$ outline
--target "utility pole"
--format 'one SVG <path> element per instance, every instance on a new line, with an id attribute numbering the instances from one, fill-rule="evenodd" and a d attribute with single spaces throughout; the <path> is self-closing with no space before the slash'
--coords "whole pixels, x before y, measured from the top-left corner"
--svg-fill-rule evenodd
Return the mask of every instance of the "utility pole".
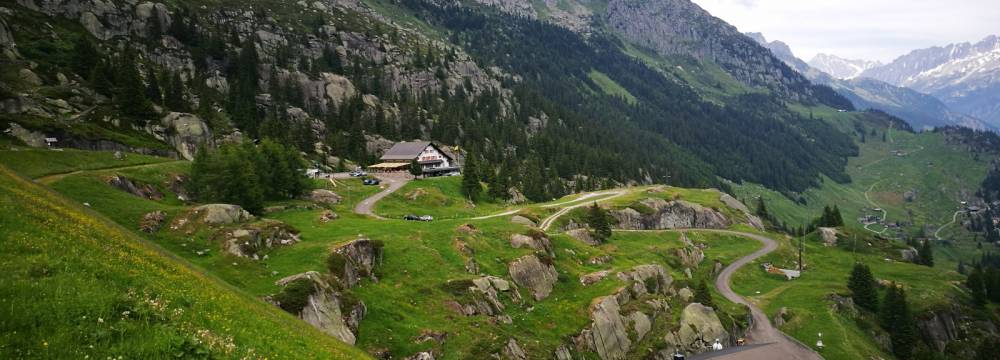
<path id="1" fill-rule="evenodd" d="M 800 236 L 799 238 L 798 249 L 798 269 L 801 276 L 801 273 L 803 269 L 802 254 L 803 249 L 802 238 L 804 238 Z"/>

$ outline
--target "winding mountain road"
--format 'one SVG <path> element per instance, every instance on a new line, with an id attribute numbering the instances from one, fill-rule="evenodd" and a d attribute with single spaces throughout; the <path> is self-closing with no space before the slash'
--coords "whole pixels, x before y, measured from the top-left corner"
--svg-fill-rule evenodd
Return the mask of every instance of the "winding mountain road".
<path id="1" fill-rule="evenodd" d="M 385 220 L 385 218 L 374 213 L 373 209 L 376 203 L 386 197 L 403 187 L 407 183 L 411 180 L 407 177 L 385 176 L 375 176 L 383 183 L 388 185 L 381 191 L 359 202 L 354 209 L 355 214 L 366 215 L 381 220 Z"/>

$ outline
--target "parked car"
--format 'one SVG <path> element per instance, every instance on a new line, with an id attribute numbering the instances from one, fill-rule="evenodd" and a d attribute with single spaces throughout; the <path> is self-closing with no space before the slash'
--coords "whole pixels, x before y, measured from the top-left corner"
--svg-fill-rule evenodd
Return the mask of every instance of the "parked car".
<path id="1" fill-rule="evenodd" d="M 367 173 L 363 171 L 359 170 L 352 171 L 349 175 L 353 177 L 360 177 L 367 176 Z"/>
<path id="2" fill-rule="evenodd" d="M 403 217 L 404 220 L 411 221 L 418 221 L 421 219 L 417 215 L 409 214 Z"/>
<path id="3" fill-rule="evenodd" d="M 421 221 L 429 222 L 434 220 L 434 218 L 432 216 L 428 215 L 423 215 L 425 216 L 420 216 L 419 219 Z"/>
<path id="4" fill-rule="evenodd" d="M 363 180 L 363 184 L 366 185 L 378 185 L 380 184 L 380 180 L 376 178 L 369 178 L 371 179 L 367 179 Z"/>

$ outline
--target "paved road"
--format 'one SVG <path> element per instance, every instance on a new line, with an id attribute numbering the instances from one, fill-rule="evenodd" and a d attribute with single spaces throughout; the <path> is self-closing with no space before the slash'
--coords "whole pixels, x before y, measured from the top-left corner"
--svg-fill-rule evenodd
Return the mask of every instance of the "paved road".
<path id="1" fill-rule="evenodd" d="M 409 177 L 393 176 L 387 176 L 373 175 L 377 178 L 386 186 L 382 191 L 358 203 L 353 211 L 358 214 L 370 216 L 380 220 L 385 220 L 385 218 L 378 215 L 373 212 L 373 208 L 377 202 L 403 187 L 407 183 L 411 180 Z"/>
<path id="2" fill-rule="evenodd" d="M 719 359 L 747 359 L 751 360 L 764 359 L 778 360 L 787 359 L 823 359 L 818 354 L 781 332 L 772 325 L 767 315 L 758 307 L 735 293 L 730 286 L 732 275 L 743 266 L 777 249 L 778 245 L 774 240 L 761 235 L 749 233 L 725 230 L 689 230 L 687 231 L 710 232 L 734 235 L 753 239 L 762 242 L 765 246 L 753 253 L 738 259 L 722 270 L 715 282 L 715 286 L 724 297 L 733 302 L 746 305 L 750 308 L 752 319 L 752 324 L 747 334 L 748 344 L 765 344 L 759 347 L 749 348 L 745 351 L 741 351 L 712 358 Z"/>
<path id="3" fill-rule="evenodd" d="M 964 211 L 963 210 L 959 210 L 954 213 L 951 221 L 950 222 L 945 224 L 940 227 L 935 231 L 934 236 L 937 240 L 944 240 L 944 239 L 940 237 L 940 232 L 947 227 L 953 224 L 957 221 L 957 216 L 962 213 L 964 213 Z"/>

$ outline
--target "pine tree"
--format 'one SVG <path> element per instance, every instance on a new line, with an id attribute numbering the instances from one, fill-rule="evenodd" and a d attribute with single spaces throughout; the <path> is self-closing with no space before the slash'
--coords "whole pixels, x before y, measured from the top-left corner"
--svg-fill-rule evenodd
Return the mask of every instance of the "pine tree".
<path id="1" fill-rule="evenodd" d="M 831 213 L 832 226 L 837 227 L 842 226 L 845 224 L 838 206 L 836 205 L 835 204 Z"/>
<path id="2" fill-rule="evenodd" d="M 587 222 L 592 231 L 592 236 L 599 242 L 606 242 L 613 234 L 606 211 L 595 203 L 588 209 Z"/>
<path id="3" fill-rule="evenodd" d="M 99 52 L 92 43 L 87 35 L 82 35 L 77 37 L 73 48 L 73 69 L 77 74 L 85 77 L 92 75 L 92 71 L 98 64 L 100 62 L 101 56 Z"/>
<path id="4" fill-rule="evenodd" d="M 414 177 L 418 177 L 423 174 L 422 168 L 419 163 L 416 159 L 412 159 L 410 163 L 409 170 L 410 174 L 414 176 Z"/>
<path id="5" fill-rule="evenodd" d="M 170 75 L 168 85 L 165 92 L 164 105 L 168 108 L 175 111 L 185 112 L 189 110 L 188 105 L 184 97 L 184 84 L 178 72 L 175 72 Z"/>
<path id="6" fill-rule="evenodd" d="M 138 66 L 135 61 L 135 55 L 131 53 L 127 53 L 122 57 L 119 69 L 119 79 L 115 97 L 122 112 L 133 117 L 144 117 L 152 114 L 152 109 L 151 105 L 146 97 L 146 88 L 139 74 Z"/>
<path id="7" fill-rule="evenodd" d="M 482 189 L 479 176 L 479 171 L 475 157 L 469 152 L 463 172 L 463 177 L 461 186 L 461 190 L 464 196 L 471 201 L 475 201 Z"/>
<path id="8" fill-rule="evenodd" d="M 919 264 L 924 265 L 930 267 L 934 267 L 933 251 L 931 245 L 931 240 L 925 239 L 922 244 L 921 248 L 919 250 L 918 254 L 919 258 L 918 260 Z"/>
<path id="9" fill-rule="evenodd" d="M 985 276 L 981 265 L 977 264 L 969 275 L 966 280 L 966 286 L 969 288 L 973 298 L 974 303 L 981 306 L 986 304 L 987 298 L 985 279 Z"/>
<path id="10" fill-rule="evenodd" d="M 162 103 L 162 95 L 160 87 L 159 82 L 155 73 L 152 69 L 152 67 L 150 67 L 147 72 L 147 82 L 146 97 L 152 102 L 158 104 Z"/>
<path id="11" fill-rule="evenodd" d="M 904 290 L 893 283 L 888 288 L 882 304 L 880 318 L 882 326 L 885 330 L 889 332 L 894 355 L 899 359 L 904 360 L 909 360 L 913 358 L 913 350 L 917 343 L 917 336 L 915 328 L 915 324 L 906 299 Z"/>
<path id="12" fill-rule="evenodd" d="M 869 267 L 861 263 L 856 263 L 853 269 L 850 277 L 848 281 L 848 287 L 852 293 L 852 298 L 857 305 L 863 308 L 874 312 L 878 310 L 879 301 L 874 277 Z"/>
<path id="13" fill-rule="evenodd" d="M 693 301 L 701 304 L 705 306 L 715 308 L 715 305 L 711 293 L 705 280 L 701 279 L 695 289 Z"/>

